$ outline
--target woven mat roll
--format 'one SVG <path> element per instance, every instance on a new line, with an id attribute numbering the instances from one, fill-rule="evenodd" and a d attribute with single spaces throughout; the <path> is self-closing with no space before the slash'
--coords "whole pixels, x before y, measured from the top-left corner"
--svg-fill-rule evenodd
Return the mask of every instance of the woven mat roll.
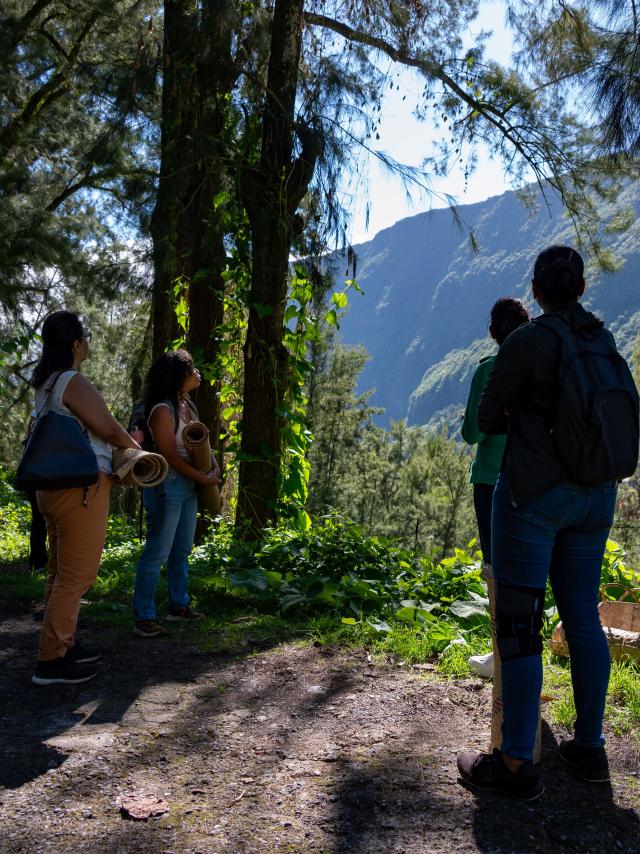
<path id="1" fill-rule="evenodd" d="M 209 441 L 209 432 L 205 425 L 197 421 L 192 421 L 184 427 L 182 435 L 185 448 L 189 454 L 193 466 L 206 474 L 212 470 L 211 459 L 212 453 Z M 203 488 L 203 502 L 206 510 L 212 517 L 220 514 L 220 493 L 217 484 L 211 484 Z"/>
<path id="2" fill-rule="evenodd" d="M 153 487 L 164 481 L 168 471 L 168 465 L 164 457 L 158 454 L 136 449 L 126 448 L 128 449 L 114 449 L 112 456 L 112 464 L 114 476 L 123 484 L 130 486 Z"/>

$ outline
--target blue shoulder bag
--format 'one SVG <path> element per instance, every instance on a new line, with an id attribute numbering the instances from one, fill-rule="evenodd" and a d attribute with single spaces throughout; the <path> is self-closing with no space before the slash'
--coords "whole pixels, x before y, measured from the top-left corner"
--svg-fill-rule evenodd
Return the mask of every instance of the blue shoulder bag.
<path id="1" fill-rule="evenodd" d="M 96 455 L 90 443 L 86 428 L 82 427 L 76 418 L 51 411 L 41 415 L 62 372 L 60 372 L 48 389 L 47 395 L 38 413 L 18 466 L 15 482 L 18 489 L 25 491 L 64 489 L 78 487 L 87 487 L 96 483 L 99 477 L 99 469 Z"/>

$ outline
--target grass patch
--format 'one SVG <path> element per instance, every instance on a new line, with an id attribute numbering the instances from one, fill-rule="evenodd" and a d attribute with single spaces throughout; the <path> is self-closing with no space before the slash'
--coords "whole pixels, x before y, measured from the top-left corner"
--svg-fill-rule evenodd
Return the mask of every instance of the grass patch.
<path id="1" fill-rule="evenodd" d="M 29 570 L 25 562 L 21 562 L 8 567 L 4 568 L 0 576 L 0 588 L 3 598 L 23 604 L 39 601 L 43 598 L 46 580 L 46 573 Z"/>
<path id="2" fill-rule="evenodd" d="M 640 741 L 640 667 L 637 662 L 630 660 L 613 662 L 609 687 L 608 700 L 605 714 L 611 725 L 615 734 L 620 735 L 635 732 Z"/>
<path id="3" fill-rule="evenodd" d="M 442 652 L 438 659 L 436 671 L 451 678 L 463 678 L 471 675 L 467 662 L 469 657 L 473 655 L 485 654 L 491 650 L 491 640 L 484 635 L 471 635 L 465 643 L 453 642 Z"/>
<path id="4" fill-rule="evenodd" d="M 548 704 L 549 715 L 555 722 L 571 730 L 575 719 L 575 707 L 573 699 L 569 661 L 551 654 L 546 647 L 543 652 L 543 664 L 544 668 L 542 693 L 552 698 Z"/>
<path id="5" fill-rule="evenodd" d="M 612 663 L 605 713 L 605 718 L 616 735 L 633 734 L 640 742 L 640 666 L 630 658 Z M 544 654 L 544 676 L 543 693 L 553 697 L 548 706 L 550 717 L 557 723 L 572 731 L 575 720 L 576 712 L 573 698 L 569 660 L 551 656 L 548 650 Z"/>

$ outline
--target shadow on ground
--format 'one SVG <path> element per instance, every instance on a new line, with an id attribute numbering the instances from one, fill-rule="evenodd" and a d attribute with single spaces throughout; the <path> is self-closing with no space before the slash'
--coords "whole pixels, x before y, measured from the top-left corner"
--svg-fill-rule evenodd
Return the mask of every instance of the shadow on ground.
<path id="1" fill-rule="evenodd" d="M 147 852 L 170 851 L 246 854 L 277 851 L 364 854 L 460 852 L 581 852 L 640 852 L 636 797 L 620 741 L 613 765 L 614 785 L 609 791 L 575 781 L 555 760 L 556 731 L 546 725 L 543 744 L 546 793 L 531 806 L 490 795 L 478 799 L 458 784 L 454 754 L 463 747 L 483 748 L 488 732 L 490 687 L 473 680 L 453 683 L 393 665 L 370 665 L 364 652 L 346 652 L 328 647 L 284 645 L 232 658 L 203 653 L 189 645 L 187 636 L 149 641 L 90 624 L 87 638 L 107 650 L 102 676 L 85 686 L 36 688 L 29 681 L 39 626 L 15 613 L 2 623 L 4 666 L 0 672 L 0 690 L 5 701 L 0 739 L 5 787 L 0 832 L 6 852 Z M 122 796 L 137 792 L 152 794 L 166 802 L 167 813 L 144 822 L 126 821 L 118 811 Z"/>

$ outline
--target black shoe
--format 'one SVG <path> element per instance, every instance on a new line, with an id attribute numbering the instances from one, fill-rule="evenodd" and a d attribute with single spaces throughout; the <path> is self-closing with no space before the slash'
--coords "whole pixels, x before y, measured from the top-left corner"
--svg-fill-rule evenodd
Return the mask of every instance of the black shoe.
<path id="1" fill-rule="evenodd" d="M 77 664 L 87 664 L 96 662 L 101 658 L 101 654 L 99 650 L 93 647 L 84 645 L 77 642 L 73 646 L 66 651 L 65 660 L 73 662 Z"/>
<path id="2" fill-rule="evenodd" d="M 31 681 L 37 685 L 47 685 L 59 683 L 66 684 L 76 684 L 86 682 L 97 676 L 97 670 L 92 666 L 69 661 L 66 656 L 50 661 L 38 661 Z"/>
<path id="3" fill-rule="evenodd" d="M 608 782 L 610 778 L 607 756 L 604 747 L 587 747 L 580 745 L 573 739 L 564 739 L 558 747 L 559 757 L 572 767 L 582 779 L 589 782 L 600 783 Z"/>
<path id="4" fill-rule="evenodd" d="M 540 797 L 544 791 L 544 787 L 537 771 L 531 762 L 525 762 L 516 772 L 512 772 L 505 764 L 502 759 L 500 751 L 496 747 L 492 754 L 486 754 L 474 752 L 464 752 L 458 755 L 457 764 L 462 780 L 475 788 L 499 792 L 508 796 L 526 801 L 532 801 Z"/>

